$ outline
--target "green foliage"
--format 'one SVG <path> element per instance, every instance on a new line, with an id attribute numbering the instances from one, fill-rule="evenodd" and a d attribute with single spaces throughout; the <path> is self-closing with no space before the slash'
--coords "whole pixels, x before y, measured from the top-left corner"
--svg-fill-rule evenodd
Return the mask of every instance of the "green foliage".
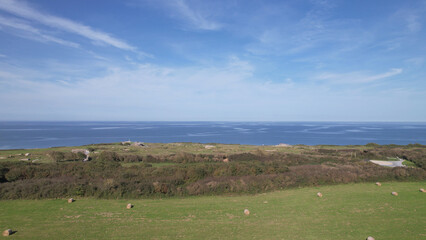
<path id="1" fill-rule="evenodd" d="M 416 164 L 410 161 L 405 160 L 402 164 L 405 166 L 410 167 L 416 167 Z"/>
<path id="2" fill-rule="evenodd" d="M 369 143 L 364 146 L 376 148 L 380 146 L 379 144 L 373 143 Z"/>
<path id="3" fill-rule="evenodd" d="M 59 162 L 64 160 L 65 158 L 65 154 L 63 152 L 55 151 L 50 151 L 47 153 L 50 158 L 55 162 Z"/>
<path id="4" fill-rule="evenodd" d="M 163 196 L 182 196 L 206 194 L 208 195 L 230 193 L 256 193 L 294 187 L 344 183 L 395 180 L 424 180 L 426 176 L 425 166 L 426 148 L 415 146 L 410 147 L 400 146 L 381 146 L 366 149 L 365 146 L 347 148 L 335 146 L 306 147 L 299 146 L 286 152 L 256 150 L 251 152 L 226 154 L 222 152 L 215 154 L 180 152 L 163 155 L 140 155 L 126 152 L 110 151 L 121 145 L 115 144 L 108 147 L 97 146 L 99 153 L 91 153 L 92 161 L 82 163 L 80 155 L 69 152 L 49 151 L 48 155 L 58 164 L 42 164 L 18 161 L 0 161 L 0 199 L 32 199 L 77 196 L 104 198 L 133 198 Z M 389 157 L 398 157 L 407 159 L 419 168 L 385 168 L 370 163 L 365 159 L 385 159 Z"/>
<path id="5" fill-rule="evenodd" d="M 111 162 L 118 162 L 120 161 L 120 157 L 116 152 L 108 151 L 103 151 L 97 156 L 96 161 Z"/>

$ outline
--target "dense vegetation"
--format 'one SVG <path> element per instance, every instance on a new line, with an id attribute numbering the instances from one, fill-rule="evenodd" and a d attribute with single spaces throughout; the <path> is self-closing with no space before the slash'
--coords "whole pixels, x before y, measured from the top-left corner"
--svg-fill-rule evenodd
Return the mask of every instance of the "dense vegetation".
<path id="1" fill-rule="evenodd" d="M 161 154 L 151 155 L 149 149 L 143 154 L 133 151 L 119 151 L 119 146 L 95 145 L 89 148 L 91 161 L 85 162 L 81 161 L 85 156 L 80 153 L 72 153 L 68 150 L 52 149 L 39 151 L 40 156 L 46 156 L 51 162 L 12 161 L 4 160 L 0 161 L 0 199 L 25 199 L 58 198 L 77 196 L 104 198 L 136 198 L 154 196 L 184 196 L 189 195 L 235 193 L 254 193 L 301 186 L 314 186 L 328 184 L 373 181 L 404 180 L 426 180 L 426 147 L 422 145 L 394 146 L 380 146 L 372 143 L 366 146 L 341 147 L 329 146 L 318 146 L 314 147 L 300 146 L 277 150 L 270 150 L 260 147 L 244 152 L 223 152 L 217 151 L 210 153 L 183 152 L 171 153 L 166 151 Z M 389 168 L 378 166 L 366 161 L 366 159 L 383 159 L 397 156 L 409 160 L 417 167 L 401 168 Z"/>

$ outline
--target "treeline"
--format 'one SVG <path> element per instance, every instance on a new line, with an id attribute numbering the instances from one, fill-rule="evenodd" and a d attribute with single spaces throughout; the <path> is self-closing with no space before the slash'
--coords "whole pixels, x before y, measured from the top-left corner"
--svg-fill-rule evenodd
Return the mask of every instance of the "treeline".
<path id="1" fill-rule="evenodd" d="M 181 196 L 205 194 L 242 193 L 256 193 L 293 187 L 369 181 L 406 180 L 426 180 L 426 171 L 420 168 L 384 168 L 362 160 L 367 154 L 380 155 L 382 150 L 355 151 L 349 150 L 342 152 L 338 150 L 326 151 L 318 149 L 301 154 L 291 153 L 275 153 L 267 154 L 263 152 L 236 154 L 227 156 L 219 154 L 213 155 L 182 153 L 165 156 L 142 156 L 105 151 L 98 154 L 91 154 L 92 159 L 88 162 L 75 161 L 74 155 L 68 158 L 60 156 L 60 160 L 50 164 L 40 164 L 24 162 L 0 162 L 0 199 L 30 199 L 76 197 L 117 198 L 133 198 L 163 196 Z M 169 162 L 176 164 L 167 166 L 153 167 L 154 163 Z M 122 164 L 128 162 L 140 162 L 130 167 L 123 167 Z M 411 157 L 417 154 L 410 151 L 406 157 Z M 51 151 L 49 156 L 56 156 Z"/>

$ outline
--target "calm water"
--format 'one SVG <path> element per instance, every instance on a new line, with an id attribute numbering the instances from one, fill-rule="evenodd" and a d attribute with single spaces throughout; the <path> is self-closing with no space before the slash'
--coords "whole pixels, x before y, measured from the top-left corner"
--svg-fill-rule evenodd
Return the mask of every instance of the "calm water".
<path id="1" fill-rule="evenodd" d="M 33 148 L 41 148 L 57 146 L 75 146 L 96 143 L 107 143 L 127 140 L 147 142 L 159 142 L 163 143 L 174 142 L 225 143 L 263 145 L 274 145 L 280 143 L 314 145 L 324 144 L 341 145 L 362 145 L 372 142 L 380 144 L 404 144 L 415 143 L 426 144 L 426 123 L 383 123 L 313 122 L 0 122 L 0 149 Z"/>

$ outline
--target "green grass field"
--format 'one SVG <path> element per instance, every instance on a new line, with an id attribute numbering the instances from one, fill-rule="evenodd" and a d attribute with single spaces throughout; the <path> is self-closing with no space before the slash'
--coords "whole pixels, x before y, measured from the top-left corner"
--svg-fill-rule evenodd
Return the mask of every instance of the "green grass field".
<path id="1" fill-rule="evenodd" d="M 10 229 L 18 231 L 8 239 L 364 239 L 370 235 L 378 239 L 426 239 L 426 194 L 419 192 L 419 188 L 425 188 L 426 182 L 388 182 L 379 187 L 369 183 L 304 188 L 273 192 L 256 195 L 232 196 L 211 196 L 159 199 L 119 200 L 78 199 L 69 205 L 65 199 L 51 200 L 20 200 L 0 201 L 0 230 Z M 134 204 L 134 208 L 129 210 L 125 207 L 128 202 Z M 242 213 L 246 207 L 251 213 L 248 217 Z M 323 198 L 317 198 L 316 193 L 323 192 Z M 391 196 L 392 191 L 398 192 L 399 196 Z"/>

